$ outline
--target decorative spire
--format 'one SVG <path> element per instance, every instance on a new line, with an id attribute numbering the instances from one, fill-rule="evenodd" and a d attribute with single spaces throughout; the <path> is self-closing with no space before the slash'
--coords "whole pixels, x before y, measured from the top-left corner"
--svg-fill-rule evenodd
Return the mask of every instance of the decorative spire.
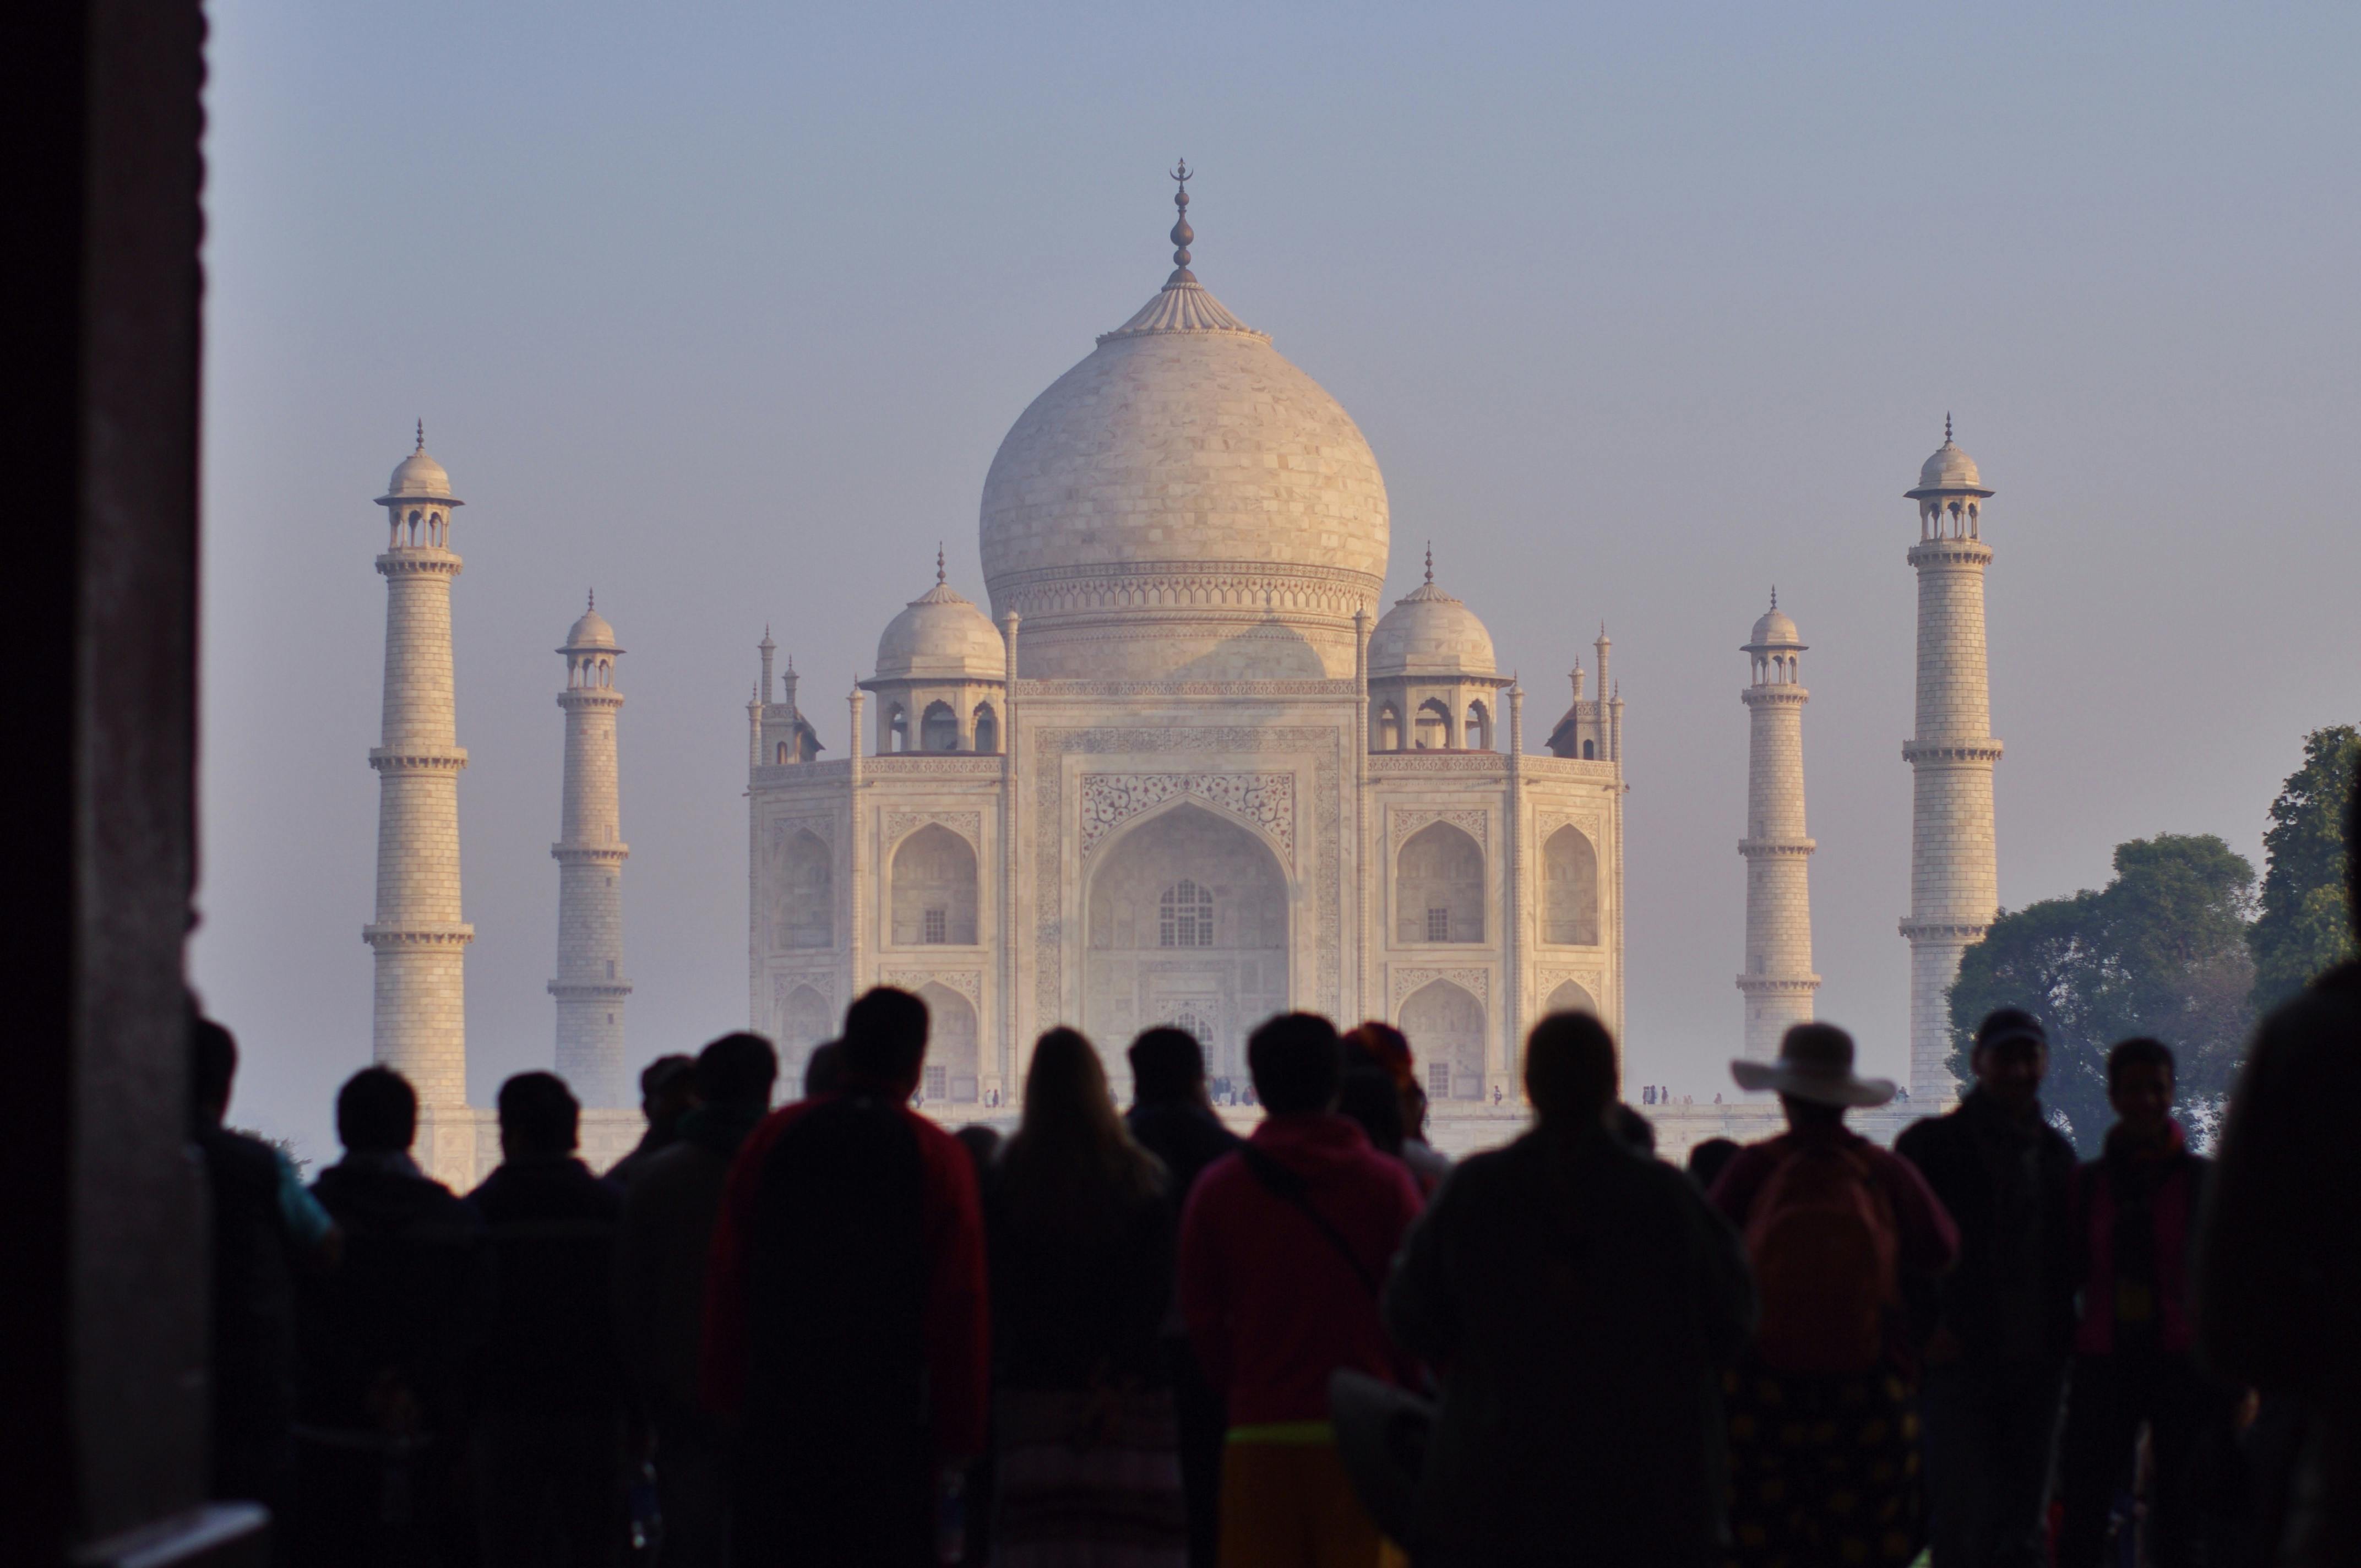
<path id="1" fill-rule="evenodd" d="M 1432 586 L 1433 579 L 1432 543 L 1430 539 L 1425 547 L 1424 581 Z"/>
<path id="2" fill-rule="evenodd" d="M 587 610 L 595 611 L 595 586 L 588 591 L 588 597 Z"/>
<path id="3" fill-rule="evenodd" d="M 1770 609 L 1775 611 L 1777 608 L 1777 599 L 1775 585 L 1771 588 Z"/>
<path id="4" fill-rule="evenodd" d="M 937 563 L 937 577 L 938 585 L 944 585 L 947 580 L 944 548 L 942 543 L 939 541 Z"/>
<path id="5" fill-rule="evenodd" d="M 423 415 L 417 419 L 416 433 L 416 443 L 415 453 L 423 454 Z"/>
<path id="6" fill-rule="evenodd" d="M 1195 281 L 1194 275 L 1188 270 L 1191 257 L 1188 247 L 1195 236 L 1187 220 L 1186 210 L 1190 200 L 1185 185 L 1194 173 L 1187 168 L 1184 157 L 1168 176 L 1177 181 L 1174 201 L 1177 215 L 1170 236 L 1176 247 L 1174 254 L 1175 270 L 1168 281 L 1167 288 L 1176 283 Z"/>
<path id="7" fill-rule="evenodd" d="M 1953 439 L 1952 417 L 1950 412 L 1947 410 L 1945 427 L 1945 444 L 1951 444 Z"/>

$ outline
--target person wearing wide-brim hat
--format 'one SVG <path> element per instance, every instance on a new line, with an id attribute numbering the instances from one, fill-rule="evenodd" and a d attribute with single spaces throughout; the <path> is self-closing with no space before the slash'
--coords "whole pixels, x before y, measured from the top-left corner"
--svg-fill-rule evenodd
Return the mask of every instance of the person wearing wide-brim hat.
<path id="1" fill-rule="evenodd" d="M 1733 1061 L 1732 1075 L 1741 1089 L 1778 1092 L 1789 1130 L 1734 1155 L 1712 1188 L 1711 1201 L 1748 1236 L 1763 1297 L 1764 1326 L 1747 1364 L 1725 1387 L 1732 1474 L 1730 1521 L 1740 1568 L 1784 1560 L 1908 1564 L 1925 1543 L 1925 1511 L 1915 1464 L 1916 1435 L 1897 1299 L 1905 1286 L 1930 1282 L 1953 1264 L 1959 1239 L 1949 1215 L 1914 1167 L 1844 1126 L 1848 1109 L 1885 1104 L 1896 1092 L 1892 1081 L 1857 1076 L 1853 1040 L 1836 1025 L 1810 1022 L 1788 1030 L 1775 1062 Z M 1794 1259 L 1819 1255 L 1786 1238 L 1828 1222 L 1830 1195 L 1843 1193 L 1845 1181 L 1866 1189 L 1865 1202 L 1836 1203 L 1833 1213 L 1877 1212 L 1891 1228 L 1888 1277 L 1868 1282 L 1890 1305 L 1865 1317 L 1860 1360 L 1815 1359 L 1831 1347 L 1811 1343 L 1813 1288 L 1830 1278 L 1864 1277 L 1838 1269 L 1798 1274 Z"/>
<path id="2" fill-rule="evenodd" d="M 1865 1079 L 1854 1075 L 1854 1045 L 1848 1033 L 1830 1025 L 1800 1025 L 1788 1031 L 1782 1043 L 1780 1056 L 1771 1063 L 1739 1058 L 1730 1063 L 1732 1077 L 1740 1088 L 1752 1091 L 1772 1091 L 1824 1107 L 1869 1108 L 1889 1103 L 1897 1092 L 1894 1081 L 1883 1079 Z"/>

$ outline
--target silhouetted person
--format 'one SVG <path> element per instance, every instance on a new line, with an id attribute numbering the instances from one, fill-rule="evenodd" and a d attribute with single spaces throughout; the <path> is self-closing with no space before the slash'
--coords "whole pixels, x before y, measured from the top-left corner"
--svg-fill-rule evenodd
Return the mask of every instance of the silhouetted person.
<path id="1" fill-rule="evenodd" d="M 1688 1179 L 1611 1131 L 1617 1061 L 1611 1037 L 1594 1016 L 1565 1012 L 1543 1019 L 1528 1038 L 1523 1076 L 1538 1124 L 1510 1146 L 1463 1160 L 1410 1233 L 1385 1296 L 1386 1319 L 1400 1344 L 1442 1370 L 1443 1398 L 1417 1500 L 1420 1564 L 1571 1563 L 1700 1568 L 1721 1561 L 1727 1470 L 1719 1379 L 1742 1351 L 1754 1319 L 1752 1283 L 1737 1234 Z"/>
<path id="2" fill-rule="evenodd" d="M 487 1304 L 482 1226 L 474 1211 L 411 1160 L 418 1102 L 409 1082 L 390 1069 L 371 1066 L 348 1078 L 335 1099 L 335 1121 L 345 1157 L 319 1175 L 311 1190 L 344 1237 L 339 1265 L 300 1280 L 299 1502 L 291 1533 L 296 1561 L 328 1568 L 356 1563 L 435 1565 L 467 1557 L 465 1475 L 467 1376 Z"/>
<path id="3" fill-rule="evenodd" d="M 1980 1024 L 1970 1058 L 1976 1082 L 1952 1112 L 1914 1123 L 1898 1136 L 1894 1149 L 1920 1170 L 1956 1223 L 1962 1242 L 1959 1266 L 1936 1289 L 1913 1302 L 1924 1341 L 1921 1409 L 1936 1568 L 2018 1568 L 2041 1562 L 2053 1440 L 2073 1318 L 2068 1192 L 2077 1161 L 2071 1145 L 2047 1123 L 2037 1094 L 2048 1067 L 2047 1034 L 2032 1014 L 2007 1007 Z"/>
<path id="4" fill-rule="evenodd" d="M 1418 1080 L 1411 1043 L 1403 1031 L 1378 1020 L 1367 1020 L 1343 1036 L 1349 1051 L 1356 1050 L 1386 1071 L 1394 1086 L 1399 1103 L 1402 1138 L 1398 1152 L 1417 1179 L 1422 1194 L 1430 1196 L 1451 1168 L 1451 1160 L 1433 1148 L 1426 1139 L 1429 1106 L 1427 1094 Z"/>
<path id="5" fill-rule="evenodd" d="M 1180 1568 L 1185 1560 L 1186 1521 L 1176 1450 L 1176 1425 L 1159 1334 L 1173 1301 L 1174 1240 L 1165 1168 L 1134 1140 L 1115 1111 L 1096 1051 L 1081 1034 L 1061 1027 L 1037 1042 L 1025 1081 L 1022 1123 L 1002 1151 L 985 1196 L 994 1326 L 995 1470 L 994 1562 L 1016 1567 L 1104 1560 Z"/>
<path id="6" fill-rule="evenodd" d="M 202 1157 L 210 1205 L 212 1291 L 210 1405 L 212 1497 L 258 1500 L 282 1515 L 290 1498 L 294 1467 L 291 1431 L 295 1396 L 294 1270 L 299 1265 L 322 1266 L 333 1255 L 335 1236 L 328 1217 L 310 1196 L 282 1150 L 224 1126 L 238 1060 L 231 1033 L 214 1020 L 192 1016 L 190 1039 L 192 1139 Z"/>
<path id="7" fill-rule="evenodd" d="M 675 1143 L 681 1120 L 696 1103 L 693 1059 L 686 1055 L 671 1054 L 655 1058 L 640 1072 L 641 1109 L 647 1126 L 634 1148 L 607 1172 L 607 1179 L 627 1188 L 648 1160 Z"/>
<path id="8" fill-rule="evenodd" d="M 2213 1371 L 2259 1389 L 2272 1451 L 2264 1457 L 2265 1500 L 2257 1560 L 2309 1567 L 2361 1563 L 2361 1334 L 2355 1332 L 2355 1303 L 2361 1300 L 2361 1159 L 2356 1159 L 2352 1107 L 2361 1103 L 2361 961 L 2334 967 L 2264 1021 L 2230 1101 L 2201 1232 L 2196 1299 L 2199 1350 Z M 2361 784 L 2346 804 L 2347 918 L 2361 927 Z"/>
<path id="9" fill-rule="evenodd" d="M 1136 1099 L 1126 1119 L 1134 1138 L 1162 1161 L 1168 1172 L 1168 1198 L 1177 1238 L 1179 1218 L 1199 1177 L 1213 1161 L 1234 1151 L 1242 1141 L 1225 1127 L 1211 1107 L 1202 1046 L 1191 1034 L 1173 1026 L 1159 1026 L 1141 1033 L 1127 1050 Z M 1189 1551 L 1191 1568 L 1213 1568 L 1217 1551 L 1219 1480 L 1226 1419 L 1223 1394 L 1205 1376 L 1189 1345 L 1176 1303 L 1164 1323 L 1164 1352 L 1179 1423 L 1180 1457 L 1189 1519 Z"/>
<path id="10" fill-rule="evenodd" d="M 614 1341 L 611 1297 L 614 1240 L 622 1198 L 577 1159 L 578 1105 L 562 1080 L 547 1072 L 526 1072 L 504 1081 L 496 1099 L 503 1162 L 467 1200 L 485 1223 L 492 1273 L 490 1318 L 472 1384 L 478 1401 L 475 1437 L 476 1499 L 488 1565 L 604 1564 L 617 1562 L 625 1532 L 623 1385 Z"/>
<path id="11" fill-rule="evenodd" d="M 1687 1157 L 1686 1169 L 1700 1190 L 1709 1192 L 1730 1159 L 1739 1152 L 1741 1145 L 1727 1137 L 1713 1137 L 1703 1141 L 1692 1148 Z"/>
<path id="12" fill-rule="evenodd" d="M 1618 1102 L 1610 1105 L 1605 1113 L 1605 1124 L 1613 1134 L 1637 1153 L 1653 1157 L 1658 1145 L 1654 1124 L 1628 1103 Z"/>
<path id="13" fill-rule="evenodd" d="M 1843 1125 L 1847 1108 L 1883 1105 L 1895 1091 L 1891 1081 L 1856 1077 L 1852 1037 L 1833 1025 L 1808 1023 L 1788 1029 L 1775 1062 L 1732 1061 L 1732 1076 L 1741 1090 L 1777 1091 L 1789 1132 L 1740 1150 L 1719 1178 L 1710 1200 L 1742 1231 L 1761 1303 L 1761 1321 L 1742 1365 L 1724 1383 L 1732 1456 L 1730 1529 L 1741 1568 L 1784 1563 L 1907 1565 L 1924 1545 L 1924 1497 L 1919 1483 L 1904 1290 L 1939 1277 L 1956 1259 L 1960 1239 L 1944 1210 L 1911 1164 L 1869 1143 Z"/>
<path id="14" fill-rule="evenodd" d="M 801 1082 L 802 1099 L 813 1099 L 834 1091 L 841 1070 L 842 1045 L 840 1041 L 829 1041 L 814 1047 L 807 1057 Z"/>
<path id="15" fill-rule="evenodd" d="M 2203 1563 L 2207 1509 L 2200 1507 L 2198 1461 L 2200 1440 L 2213 1438 L 2217 1454 L 2225 1447 L 2230 1401 L 2195 1365 L 2189 1292 L 2191 1242 L 2210 1163 L 2189 1151 L 2183 1132 L 2171 1117 L 2175 1065 L 2170 1049 L 2152 1038 L 2118 1043 L 2107 1058 L 2108 1093 L 2117 1116 L 2101 1158 L 2080 1167 L 2072 1187 L 2073 1275 L 2081 1302 L 2060 1455 L 2064 1516 L 2057 1553 L 2061 1568 L 2098 1568 L 2103 1558 L 2110 1507 L 2118 1493 L 2131 1490 L 2136 1439 L 2143 1422 L 2149 1428 L 2154 1476 L 2144 1535 L 2147 1553 L 2158 1568 Z"/>
<path id="16" fill-rule="evenodd" d="M 1378 1563 L 1380 1537 L 1353 1491 L 1334 1446 L 1327 1384 L 1339 1367 L 1400 1383 L 1414 1370 L 1386 1336 L 1377 1300 L 1385 1272 L 1422 1201 L 1402 1162 L 1376 1152 L 1358 1125 L 1334 1113 L 1343 1051 L 1332 1024 L 1312 1014 L 1287 1014 L 1265 1022 L 1249 1038 L 1247 1056 L 1257 1092 L 1268 1113 L 1244 1147 L 1214 1162 L 1199 1179 L 1181 1219 L 1180 1295 L 1191 1341 L 1210 1380 L 1225 1390 L 1230 1424 L 1221 1482 L 1220 1559 L 1224 1568 Z"/>
<path id="17" fill-rule="evenodd" d="M 734 1032 L 707 1045 L 693 1064 L 696 1105 L 679 1120 L 675 1141 L 647 1157 L 625 1194 L 616 1246 L 614 1295 L 618 1342 L 622 1362 L 654 1439 L 653 1461 L 664 1528 L 664 1562 L 683 1568 L 716 1568 L 725 1561 L 730 1481 L 726 1434 L 699 1398 L 698 1367 L 710 1242 L 729 1168 L 740 1146 L 769 1110 L 778 1064 L 771 1043 L 759 1036 Z"/>
<path id="18" fill-rule="evenodd" d="M 908 1108 L 921 1077 L 928 1036 L 928 1010 L 915 995 L 882 986 L 848 1009 L 840 1076 L 833 1091 L 774 1111 L 747 1140 L 731 1167 L 714 1237 L 701 1380 L 708 1407 L 737 1422 L 739 1453 L 734 1497 L 734 1562 L 742 1568 L 787 1563 L 918 1564 L 934 1561 L 939 1487 L 983 1445 L 989 1347 L 983 1224 L 971 1159 L 955 1139 Z"/>

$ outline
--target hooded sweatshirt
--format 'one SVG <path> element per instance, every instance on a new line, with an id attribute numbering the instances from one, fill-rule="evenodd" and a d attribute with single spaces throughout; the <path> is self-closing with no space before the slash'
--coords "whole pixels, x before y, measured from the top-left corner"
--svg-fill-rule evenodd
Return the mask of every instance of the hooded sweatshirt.
<path id="1" fill-rule="evenodd" d="M 1339 1115 L 1312 1113 L 1269 1116 L 1254 1131 L 1249 1146 L 1303 1184 L 1300 1201 L 1277 1192 L 1250 1165 L 1247 1152 L 1228 1155 L 1209 1166 L 1190 1196 L 1180 1225 L 1180 1299 L 1191 1346 L 1211 1384 L 1225 1392 L 1233 1427 L 1328 1420 L 1330 1373 L 1344 1366 L 1401 1384 L 1415 1368 L 1393 1347 L 1379 1317 L 1378 1290 L 1421 1202 L 1416 1182 L 1401 1161 L 1374 1150 L 1360 1126 Z"/>

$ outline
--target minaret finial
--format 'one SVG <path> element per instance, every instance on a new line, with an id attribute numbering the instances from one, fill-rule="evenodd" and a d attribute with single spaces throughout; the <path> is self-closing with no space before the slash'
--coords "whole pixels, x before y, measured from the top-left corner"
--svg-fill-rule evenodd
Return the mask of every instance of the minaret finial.
<path id="1" fill-rule="evenodd" d="M 1948 444 L 1953 441 L 1952 414 L 1947 410 L 1945 428 L 1945 440 Z"/>
<path id="2" fill-rule="evenodd" d="M 1427 543 L 1425 551 L 1424 577 L 1427 584 L 1432 585 L 1433 578 L 1432 540 Z"/>
<path id="3" fill-rule="evenodd" d="M 937 565 L 938 585 L 942 586 L 947 580 L 944 546 L 939 540 Z"/>
<path id="4" fill-rule="evenodd" d="M 1185 185 L 1194 173 L 1187 166 L 1184 159 L 1180 159 L 1169 177 L 1176 181 L 1174 199 L 1177 217 L 1170 236 L 1176 247 L 1174 254 L 1175 270 L 1167 286 L 1177 282 L 1196 280 L 1188 270 L 1191 257 L 1188 247 L 1195 237 L 1187 219 L 1186 211 L 1190 200 Z"/>
<path id="5" fill-rule="evenodd" d="M 595 586 L 588 590 L 587 609 L 595 611 Z"/>
<path id="6" fill-rule="evenodd" d="M 423 453 L 423 415 L 417 419 L 416 431 L 416 452 Z"/>
<path id="7" fill-rule="evenodd" d="M 1777 599 L 1775 585 L 1773 585 L 1771 590 L 1770 608 L 1774 611 L 1777 608 Z"/>

